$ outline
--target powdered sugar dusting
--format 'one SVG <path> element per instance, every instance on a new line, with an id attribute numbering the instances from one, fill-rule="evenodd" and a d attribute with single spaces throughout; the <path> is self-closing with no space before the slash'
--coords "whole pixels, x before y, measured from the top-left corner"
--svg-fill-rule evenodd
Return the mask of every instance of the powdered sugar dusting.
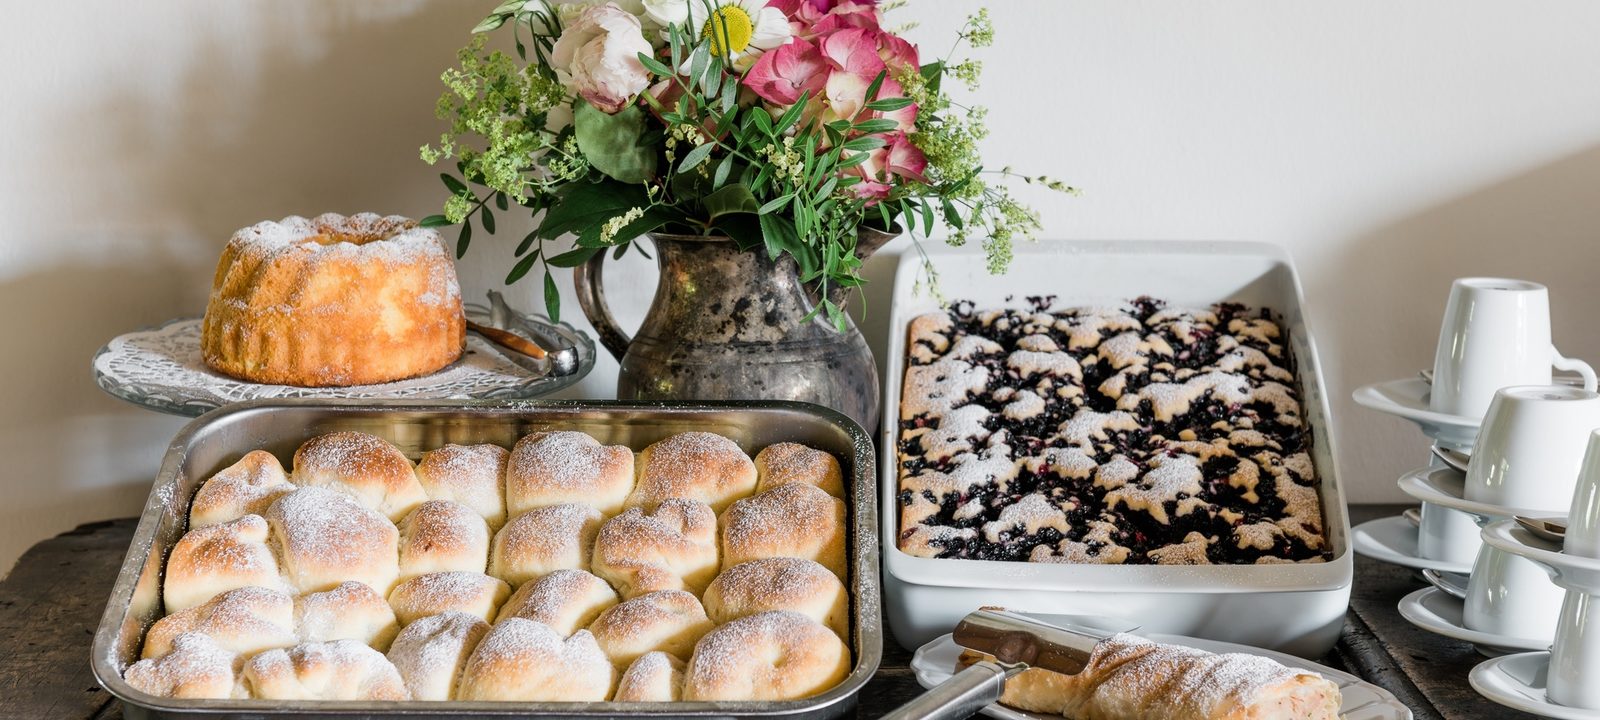
<path id="1" fill-rule="evenodd" d="M 415 700 L 451 700 L 465 663 L 490 627 L 480 618 L 460 612 L 446 612 L 421 619 L 408 625 L 396 638 L 387 656 L 395 666 Z"/>

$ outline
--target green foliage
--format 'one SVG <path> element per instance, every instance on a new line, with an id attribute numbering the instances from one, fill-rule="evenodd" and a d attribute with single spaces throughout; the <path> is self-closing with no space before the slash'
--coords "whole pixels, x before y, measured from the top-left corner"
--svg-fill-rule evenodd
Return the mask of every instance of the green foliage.
<path id="1" fill-rule="evenodd" d="M 579 149 L 592 167 L 611 178 L 624 183 L 643 183 L 655 176 L 659 155 L 645 141 L 644 111 L 636 104 L 614 114 L 608 114 L 579 99 L 576 103 L 574 114 L 574 134 Z"/>

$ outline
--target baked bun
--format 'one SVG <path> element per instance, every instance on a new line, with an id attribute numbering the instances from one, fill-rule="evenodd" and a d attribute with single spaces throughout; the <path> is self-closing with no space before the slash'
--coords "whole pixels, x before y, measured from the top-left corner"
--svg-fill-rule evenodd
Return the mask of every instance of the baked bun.
<path id="1" fill-rule="evenodd" d="M 769 611 L 740 618 L 711 630 L 696 646 L 685 673 L 683 699 L 689 701 L 793 700 L 812 696 L 838 685 L 850 672 L 851 653 L 837 635 L 805 616 L 789 611 Z"/>
<path id="2" fill-rule="evenodd" d="M 516 516 L 494 536 L 490 555 L 489 574 L 517 586 L 555 570 L 568 568 L 588 570 L 596 536 L 602 523 L 602 516 L 598 510 L 587 505 L 571 503 L 540 508 Z"/>
<path id="3" fill-rule="evenodd" d="M 512 450 L 506 470 L 506 499 L 508 511 L 514 516 L 539 507 L 568 503 L 583 503 L 595 507 L 608 517 L 620 512 L 634 485 L 634 456 L 629 448 L 621 446 L 604 446 L 587 434 L 574 431 L 535 432 L 519 440 Z"/>
<path id="4" fill-rule="evenodd" d="M 772 610 L 784 610 L 797 612 L 833 630 L 842 640 L 849 637 L 849 597 L 844 585 L 833 573 L 814 561 L 783 557 L 754 560 L 735 565 L 722 572 L 707 588 L 702 599 L 707 616 L 716 624 L 725 624 L 741 617 Z"/>
<path id="5" fill-rule="evenodd" d="M 479 572 L 453 571 L 421 575 L 402 582 L 390 595 L 389 601 L 401 625 L 407 625 L 421 618 L 445 612 L 462 612 L 489 622 L 510 594 L 510 588 L 505 582 Z"/>
<path id="6" fill-rule="evenodd" d="M 793 557 L 817 561 L 841 579 L 847 578 L 845 535 L 846 531 L 846 509 L 843 501 L 811 485 L 790 482 L 733 504 L 722 516 L 723 565 L 729 567 L 751 560 L 773 557 Z"/>
<path id="7" fill-rule="evenodd" d="M 143 659 L 131 665 L 123 675 L 129 685 L 142 692 L 159 697 L 190 699 L 224 699 L 249 697 L 246 690 L 241 686 L 236 672 L 239 656 L 222 648 L 209 637 L 200 633 L 190 632 L 177 635 L 172 641 L 170 651 L 158 658 Z"/>
<path id="8" fill-rule="evenodd" d="M 501 608 L 496 623 L 514 616 L 541 622 L 564 636 L 568 636 L 592 623 L 597 616 L 620 601 L 615 591 L 601 579 L 583 570 L 560 569 L 522 585 Z"/>
<path id="9" fill-rule="evenodd" d="M 638 482 L 627 502 L 627 506 L 651 509 L 664 500 L 671 498 L 693 499 L 708 505 L 718 512 L 736 500 L 751 494 L 756 486 L 756 472 L 753 462 L 732 440 L 710 432 L 689 432 L 672 436 L 650 446 L 640 453 Z"/>
<path id="10" fill-rule="evenodd" d="M 785 484 L 795 482 L 816 486 L 834 497 L 844 498 L 843 475 L 838 461 L 832 454 L 800 444 L 785 442 L 766 447 L 756 455 L 754 463 L 758 476 L 757 493 Z"/>
<path id="11" fill-rule="evenodd" d="M 437 231 L 403 217 L 361 213 L 349 216 L 328 213 L 310 219 L 293 215 L 278 222 L 265 221 L 235 232 L 218 261 L 199 339 L 201 357 L 212 369 L 254 382 L 303 386 L 343 386 L 381 383 L 431 373 L 454 362 L 463 352 L 465 323 L 455 266 Z"/>
<path id="12" fill-rule="evenodd" d="M 567 638 L 539 622 L 518 618 L 508 618 L 488 631 L 465 664 L 456 699 L 469 700 L 556 702 L 585 702 L 604 701 L 610 696 L 616 673 L 588 631 L 581 630 Z"/>
<path id="13" fill-rule="evenodd" d="M 274 502 L 265 515 L 280 548 L 283 574 L 289 585 L 303 593 L 330 589 L 349 579 L 364 583 L 382 595 L 391 590 L 398 576 L 398 532 L 393 524 L 377 513 L 359 504 L 347 495 L 318 487 L 301 487 Z"/>
<path id="14" fill-rule="evenodd" d="M 423 454 L 415 469 L 418 481 L 428 498 L 436 500 L 450 500 L 468 507 L 484 519 L 492 531 L 501 528 L 507 517 L 504 482 L 508 451 L 500 446 L 491 444 L 461 445 L 450 444 Z"/>
<path id="15" fill-rule="evenodd" d="M 480 618 L 460 612 L 448 612 L 423 618 L 406 626 L 396 639 L 386 656 L 396 668 L 414 700 L 451 700 L 467 660 L 491 626 Z"/>
<path id="16" fill-rule="evenodd" d="M 298 642 L 294 627 L 294 600 L 285 593 L 263 587 L 244 587 L 222 593 L 203 604 L 164 617 L 154 623 L 147 632 L 142 650 L 142 658 L 157 658 L 169 654 L 177 637 L 187 633 L 198 633 L 207 636 L 221 649 L 235 654 L 250 655 L 268 649 L 291 646 Z"/>
<path id="17" fill-rule="evenodd" d="M 348 494 L 363 505 L 396 522 L 427 498 L 416 476 L 412 463 L 397 447 L 373 435 L 352 431 L 340 431 L 312 438 L 297 448 L 293 460 L 293 483 L 302 487 L 323 487 Z"/>
<path id="18" fill-rule="evenodd" d="M 665 652 L 653 651 L 640 656 L 628 667 L 621 677 L 613 701 L 618 702 L 675 702 L 681 699 L 685 662 Z"/>
<path id="19" fill-rule="evenodd" d="M 340 640 L 355 640 L 380 650 L 388 647 L 399 630 L 396 615 L 382 596 L 365 584 L 348 580 L 327 591 L 304 594 L 294 599 L 295 626 L 301 642 L 330 642 Z"/>
<path id="20" fill-rule="evenodd" d="M 294 489 L 277 458 L 269 452 L 258 450 L 245 454 L 240 460 L 209 478 L 196 492 L 190 508 L 189 528 L 193 529 L 230 521 L 249 514 L 261 515 L 278 497 Z"/>
<path id="21" fill-rule="evenodd" d="M 400 578 L 404 580 L 429 573 L 453 571 L 484 573 L 489 552 L 490 534 L 486 520 L 464 505 L 448 500 L 430 500 L 419 505 L 398 523 L 399 539 L 398 553 Z"/>
<path id="22" fill-rule="evenodd" d="M 305 643 L 286 649 L 274 649 L 255 656 L 244 664 L 243 681 L 255 698 L 280 700 L 408 700 L 410 696 L 396 668 L 378 651 L 355 640 L 340 640 L 326 643 Z"/>
<path id="23" fill-rule="evenodd" d="M 647 594 L 625 601 L 602 612 L 589 627 L 604 654 L 619 668 L 625 668 L 641 655 L 658 650 L 683 657 L 688 656 L 697 641 L 713 627 L 698 599 L 682 590 L 664 590 Z"/>
<path id="24" fill-rule="evenodd" d="M 623 597 L 628 598 L 659 590 L 687 590 L 698 595 L 716 574 L 719 566 L 715 512 L 701 501 L 675 498 L 663 501 L 647 514 L 642 508 L 634 507 L 609 520 L 600 528 L 594 547 L 593 572 L 613 585 Z"/>
<path id="25" fill-rule="evenodd" d="M 170 553 L 165 570 L 163 597 L 166 613 L 173 614 L 197 606 L 226 591 L 249 586 L 281 588 L 278 562 L 268 545 L 269 522 L 258 515 L 247 515 L 235 520 L 192 530 L 179 539 Z"/>

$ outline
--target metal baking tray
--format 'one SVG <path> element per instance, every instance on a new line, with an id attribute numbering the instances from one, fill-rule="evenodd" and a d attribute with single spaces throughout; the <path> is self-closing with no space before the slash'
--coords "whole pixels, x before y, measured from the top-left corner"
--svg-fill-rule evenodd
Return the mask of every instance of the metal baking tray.
<path id="1" fill-rule="evenodd" d="M 760 717 L 806 720 L 844 716 L 879 666 L 882 650 L 877 525 L 875 456 L 870 438 L 858 425 L 839 413 L 813 405 L 793 402 L 654 403 L 606 401 L 426 401 L 279 400 L 241 403 L 210 412 L 187 425 L 170 444 L 94 638 L 91 665 L 98 682 L 122 702 L 127 718 L 256 718 L 290 716 L 314 718 L 522 718 L 646 716 L 660 718 Z M 847 502 L 850 531 L 853 670 L 842 683 L 815 697 L 793 701 L 645 703 L 392 702 L 340 702 L 248 700 L 188 700 L 154 697 L 133 688 L 122 677 L 124 669 L 137 659 L 146 629 L 163 614 L 159 594 L 166 554 L 186 530 L 188 507 L 198 484 L 251 449 L 267 450 L 287 463 L 298 444 L 314 436 L 338 430 L 358 430 L 386 438 L 412 457 L 447 443 L 493 443 L 508 447 L 530 431 L 559 428 L 585 431 L 606 444 L 622 444 L 638 450 L 669 435 L 690 430 L 712 431 L 730 437 L 749 453 L 782 440 L 800 442 L 834 454 L 850 481 Z"/>

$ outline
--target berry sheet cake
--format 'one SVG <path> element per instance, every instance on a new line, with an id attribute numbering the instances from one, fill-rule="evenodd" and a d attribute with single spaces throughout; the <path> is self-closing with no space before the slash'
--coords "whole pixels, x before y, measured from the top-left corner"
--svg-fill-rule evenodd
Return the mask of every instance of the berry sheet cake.
<path id="1" fill-rule="evenodd" d="M 1049 309 L 1049 301 L 1035 298 L 1028 309 L 974 310 L 968 303 L 916 317 L 909 323 L 908 356 L 900 413 L 899 466 L 900 549 L 914 556 L 1063 563 L 1142 564 L 1238 564 L 1325 561 L 1328 553 L 1307 425 L 1283 329 L 1269 311 L 1231 304 L 1186 310 L 1144 297 L 1122 306 Z"/>

